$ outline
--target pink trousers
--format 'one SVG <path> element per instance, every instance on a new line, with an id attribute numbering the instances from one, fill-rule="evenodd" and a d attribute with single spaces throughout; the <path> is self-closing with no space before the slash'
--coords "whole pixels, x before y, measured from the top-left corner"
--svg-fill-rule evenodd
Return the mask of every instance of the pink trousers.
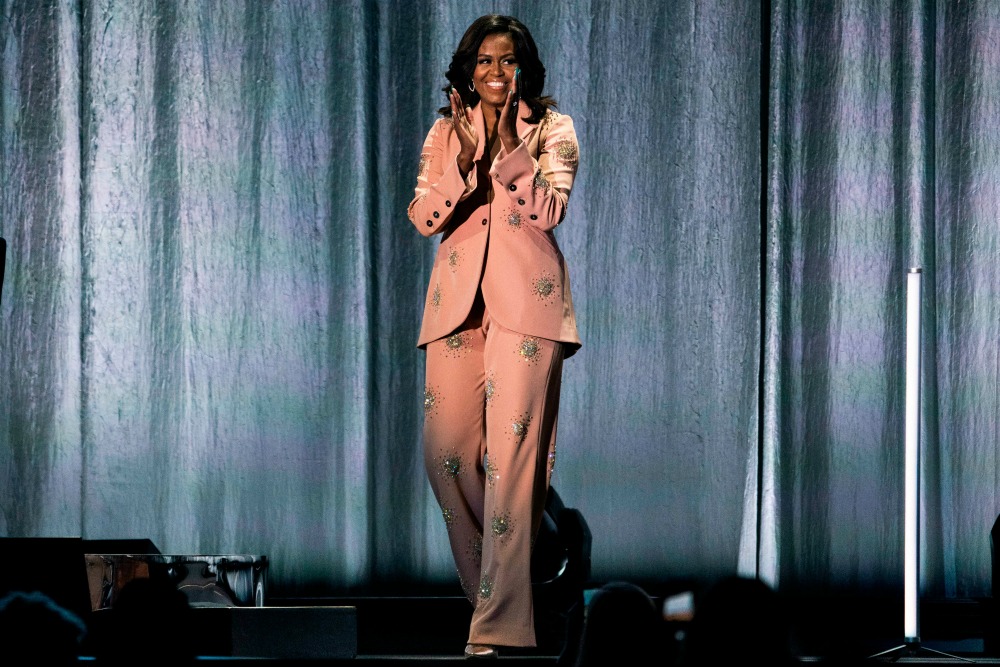
<path id="1" fill-rule="evenodd" d="M 429 480 L 442 511 L 462 586 L 474 607 L 468 643 L 510 646 L 535 646 L 530 566 L 532 544 L 539 527 L 555 457 L 555 441 L 563 355 L 562 343 L 515 333 L 495 324 L 479 300 L 463 327 L 450 336 L 430 343 L 426 347 L 424 454 Z"/>

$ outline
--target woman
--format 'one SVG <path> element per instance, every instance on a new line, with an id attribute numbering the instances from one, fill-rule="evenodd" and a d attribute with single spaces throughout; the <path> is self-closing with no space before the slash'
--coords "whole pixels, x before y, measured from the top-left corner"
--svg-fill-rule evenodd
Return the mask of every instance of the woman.
<path id="1" fill-rule="evenodd" d="M 409 218 L 423 236 L 443 234 L 430 280 L 418 345 L 426 350 L 424 449 L 429 478 L 443 514 L 463 588 L 474 607 L 466 656 L 496 657 L 496 646 L 535 646 L 530 574 L 531 544 L 539 526 L 553 464 L 562 361 L 580 348 L 567 271 L 552 231 L 563 219 L 578 161 L 578 148 L 571 118 L 553 111 L 554 100 L 542 96 L 545 72 L 528 29 L 514 18 L 494 15 L 478 18 L 466 31 L 446 73 L 448 102 L 423 144 L 415 197 L 408 208 Z"/>

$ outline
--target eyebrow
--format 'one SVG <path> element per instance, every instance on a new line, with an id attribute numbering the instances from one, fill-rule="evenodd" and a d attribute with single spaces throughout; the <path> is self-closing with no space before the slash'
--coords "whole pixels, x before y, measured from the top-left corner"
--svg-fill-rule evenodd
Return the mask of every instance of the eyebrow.
<path id="1" fill-rule="evenodd" d="M 515 53 L 511 52 L 499 56 L 501 59 L 509 57 L 513 57 L 517 58 Z M 492 54 L 480 52 L 476 58 L 489 57 L 493 57 Z"/>

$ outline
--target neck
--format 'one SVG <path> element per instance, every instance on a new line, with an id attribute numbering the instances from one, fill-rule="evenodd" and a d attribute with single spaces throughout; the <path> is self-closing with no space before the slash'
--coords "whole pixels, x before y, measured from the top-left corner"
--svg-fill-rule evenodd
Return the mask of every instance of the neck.
<path id="1" fill-rule="evenodd" d="M 500 109 L 484 104 L 483 103 L 482 108 L 487 140 L 491 142 L 494 138 L 499 124 L 500 113 Z"/>

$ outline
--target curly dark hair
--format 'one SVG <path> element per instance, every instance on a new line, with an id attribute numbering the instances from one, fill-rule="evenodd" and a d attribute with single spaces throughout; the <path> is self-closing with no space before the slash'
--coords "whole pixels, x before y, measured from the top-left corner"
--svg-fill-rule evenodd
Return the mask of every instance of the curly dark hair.
<path id="1" fill-rule="evenodd" d="M 448 95 L 452 86 L 459 92 L 465 105 L 473 107 L 479 103 L 480 97 L 477 92 L 468 90 L 475 69 L 480 46 L 487 35 L 499 33 L 509 34 L 514 44 L 515 54 L 520 68 L 519 97 L 532 110 L 532 114 L 527 120 L 531 123 L 538 123 L 550 107 L 556 107 L 556 101 L 551 97 L 542 95 L 545 79 L 545 68 L 539 58 L 537 47 L 527 27 L 514 17 L 493 14 L 480 17 L 473 22 L 462 37 L 445 75 L 450 84 L 441 89 Z M 443 116 L 451 117 L 451 108 L 449 104 L 438 110 Z"/>

